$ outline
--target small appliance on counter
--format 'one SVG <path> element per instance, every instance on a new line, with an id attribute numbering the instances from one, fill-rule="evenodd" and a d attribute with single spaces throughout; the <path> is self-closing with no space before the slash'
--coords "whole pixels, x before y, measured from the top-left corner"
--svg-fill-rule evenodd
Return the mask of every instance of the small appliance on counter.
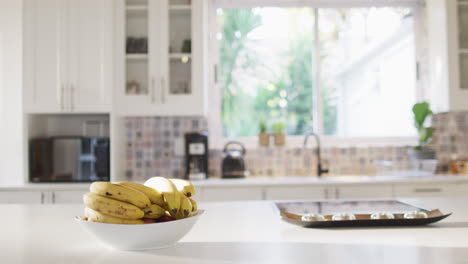
<path id="1" fill-rule="evenodd" d="M 240 142 L 234 141 L 229 141 L 225 146 L 223 151 L 225 156 L 222 162 L 222 178 L 244 178 L 247 173 L 245 167 L 244 157 L 246 153 L 246 149 Z M 240 150 L 236 148 L 228 148 L 233 145 L 240 146 Z"/>
<path id="2" fill-rule="evenodd" d="M 30 141 L 29 176 L 31 182 L 79 182 L 110 181 L 110 142 L 108 137 L 92 137 L 70 136 L 58 136 L 54 137 L 34 138 Z"/>
<path id="3" fill-rule="evenodd" d="M 191 180 L 197 180 L 206 179 L 208 174 L 208 134 L 205 132 L 200 133 L 198 132 L 194 132 L 190 133 L 185 133 L 185 153 L 186 173 L 185 178 Z"/>

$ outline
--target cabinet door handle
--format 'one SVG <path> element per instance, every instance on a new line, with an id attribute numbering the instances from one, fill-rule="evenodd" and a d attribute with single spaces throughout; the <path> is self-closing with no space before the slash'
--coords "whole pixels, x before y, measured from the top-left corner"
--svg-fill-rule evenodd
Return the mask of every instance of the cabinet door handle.
<path id="1" fill-rule="evenodd" d="M 74 93 L 75 89 L 73 85 L 71 85 L 70 88 L 70 111 L 73 111 L 74 109 Z"/>
<path id="2" fill-rule="evenodd" d="M 434 193 L 438 192 L 436 193 L 442 192 L 442 189 L 440 188 L 414 188 L 413 191 L 417 193 Z"/>
<path id="3" fill-rule="evenodd" d="M 329 200 L 327 199 L 329 199 L 328 195 L 329 191 L 328 188 L 325 188 L 325 199 Z"/>
<path id="4" fill-rule="evenodd" d="M 151 103 L 155 103 L 155 79 L 156 78 L 152 77 L 151 82 Z"/>
<path id="5" fill-rule="evenodd" d="M 65 110 L 64 101 L 65 86 L 62 82 L 60 94 L 60 106 L 62 111 L 64 111 Z"/>
<path id="6" fill-rule="evenodd" d="M 52 203 L 55 204 L 55 192 L 52 192 Z"/>
<path id="7" fill-rule="evenodd" d="M 163 76 L 161 79 L 161 103 L 163 103 L 164 105 L 165 101 L 165 80 Z"/>
<path id="8" fill-rule="evenodd" d="M 44 192 L 41 192 L 41 204 L 44 204 L 44 200 L 45 196 Z"/>
<path id="9" fill-rule="evenodd" d="M 339 188 L 335 188 L 335 198 L 338 199 L 340 198 L 340 195 Z"/>

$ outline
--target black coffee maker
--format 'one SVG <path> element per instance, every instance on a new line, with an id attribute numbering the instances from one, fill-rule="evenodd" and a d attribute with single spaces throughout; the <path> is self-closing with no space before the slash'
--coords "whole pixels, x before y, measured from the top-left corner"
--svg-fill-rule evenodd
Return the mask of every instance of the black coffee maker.
<path id="1" fill-rule="evenodd" d="M 190 133 L 185 133 L 185 155 L 186 171 L 185 178 L 191 180 L 206 179 L 208 174 L 208 134 L 205 132 L 194 132 Z"/>
<path id="2" fill-rule="evenodd" d="M 225 146 L 223 151 L 225 156 L 222 162 L 222 178 L 244 178 L 246 175 L 245 165 L 244 158 L 246 151 L 245 147 L 239 142 L 235 141 L 229 141 Z M 238 148 L 228 148 L 232 145 L 236 145 L 240 147 L 240 151 Z"/>

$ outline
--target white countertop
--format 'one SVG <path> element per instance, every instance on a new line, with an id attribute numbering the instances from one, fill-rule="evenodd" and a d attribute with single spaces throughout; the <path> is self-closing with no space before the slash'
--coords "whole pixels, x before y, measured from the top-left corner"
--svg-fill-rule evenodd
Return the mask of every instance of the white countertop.
<path id="1" fill-rule="evenodd" d="M 175 247 L 151 251 L 117 251 L 104 247 L 80 227 L 72 218 L 82 213 L 82 205 L 0 205 L 0 209 L 3 213 L 0 222 L 0 262 L 9 264 L 42 263 L 97 263 L 139 263 L 320 263 L 426 263 L 468 263 L 468 212 L 466 208 L 468 198 L 453 198 L 451 199 L 424 199 L 408 201 L 427 207 L 440 208 L 444 213 L 453 212 L 452 216 L 436 224 L 421 227 L 377 228 L 306 229 L 283 222 L 277 214 L 271 201 L 216 203 L 201 203 L 199 207 L 205 209 L 206 213 L 188 234 Z"/>
<path id="2" fill-rule="evenodd" d="M 268 186 L 294 186 L 315 185 L 319 186 L 324 185 L 354 185 L 391 183 L 395 184 L 428 183 L 468 183 L 468 175 L 436 175 L 434 176 L 419 177 L 397 176 L 332 176 L 320 178 L 316 177 L 272 177 L 266 178 L 254 177 L 242 179 L 226 179 L 212 178 L 204 180 L 192 181 L 196 187 L 245 187 Z M 90 183 L 31 183 L 23 185 L 0 186 L 0 191 L 7 191 L 16 190 L 20 191 L 27 190 L 85 190 L 89 188 Z"/>

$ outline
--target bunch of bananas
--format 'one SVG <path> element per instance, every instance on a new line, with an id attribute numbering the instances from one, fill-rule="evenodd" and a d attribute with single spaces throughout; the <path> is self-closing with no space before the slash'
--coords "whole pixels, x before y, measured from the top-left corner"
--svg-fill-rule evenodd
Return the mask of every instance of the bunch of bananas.
<path id="1" fill-rule="evenodd" d="M 197 211 L 197 202 L 191 198 L 196 194 L 194 186 L 188 181 L 180 179 L 169 179 L 162 177 L 153 177 L 142 184 L 130 182 L 119 182 L 115 183 L 105 182 L 95 182 L 91 184 L 89 193 L 84 194 L 83 199 L 85 206 L 85 217 L 88 221 L 117 224 L 138 224 L 162 222 L 190 217 L 192 213 Z"/>

